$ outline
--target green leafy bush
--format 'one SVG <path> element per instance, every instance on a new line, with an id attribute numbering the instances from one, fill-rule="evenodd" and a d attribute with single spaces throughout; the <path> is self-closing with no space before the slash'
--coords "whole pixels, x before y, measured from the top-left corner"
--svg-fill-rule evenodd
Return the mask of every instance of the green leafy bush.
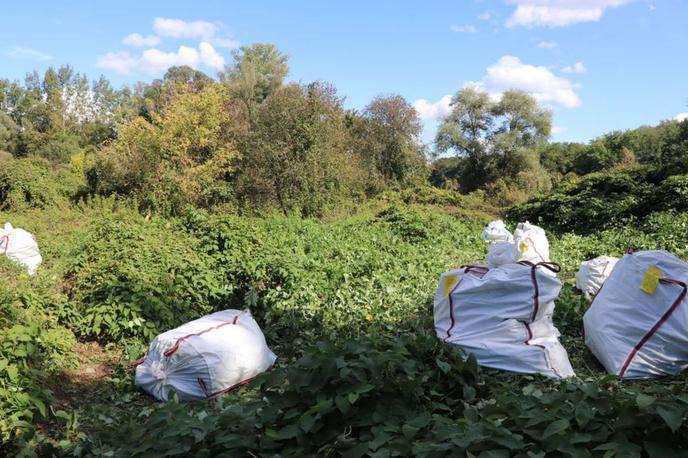
<path id="1" fill-rule="evenodd" d="M 507 217 L 514 221 L 528 220 L 561 231 L 574 231 L 582 233 L 590 233 L 597 230 L 625 224 L 628 219 L 643 217 L 653 212 L 671 209 L 685 210 L 686 177 L 682 175 L 667 178 L 667 171 L 650 167 L 636 167 L 605 173 L 597 173 L 588 175 L 576 182 L 562 184 L 550 194 L 535 198 L 524 204 L 510 208 L 507 212 Z"/>
<path id="2" fill-rule="evenodd" d="M 463 222 L 443 213 L 426 214 L 393 208 L 378 217 L 354 218 L 333 223 L 322 223 L 294 218 L 254 219 L 206 215 L 198 212 L 187 217 L 187 228 L 199 239 L 205 252 L 214 258 L 217 271 L 222 274 L 231 296 L 229 304 L 235 308 L 249 307 L 273 342 L 289 342 L 288 348 L 298 348 L 300 344 L 336 331 L 343 337 L 370 332 L 378 333 L 388 329 L 413 328 L 417 322 L 429 319 L 428 307 L 431 303 L 439 274 L 452 266 L 460 265 L 484 257 L 484 243 L 480 238 L 482 223 Z"/>
<path id="3" fill-rule="evenodd" d="M 439 419 L 430 415 L 435 411 L 448 415 L 461 415 L 465 407 L 463 400 L 475 399 L 477 368 L 474 358 L 464 362 L 458 347 L 441 344 L 434 335 L 418 333 L 378 338 L 359 337 L 341 345 L 328 340 L 320 342 L 287 367 L 280 367 L 260 377 L 252 386 L 255 399 L 242 401 L 234 396 L 218 401 L 215 412 L 200 406 L 194 410 L 171 402 L 152 412 L 147 418 L 127 420 L 117 433 L 107 440 L 118 456 L 157 456 L 175 454 L 194 454 L 244 456 L 252 455 L 309 456 L 386 456 L 423 456 L 416 442 L 433 434 Z M 441 450 L 446 444 L 433 446 L 428 442 L 424 446 Z"/>
<path id="4" fill-rule="evenodd" d="M 69 364 L 71 360 L 69 354 L 75 343 L 73 333 L 58 325 L 57 320 L 49 315 L 43 307 L 46 299 L 37 295 L 21 291 L 27 287 L 17 289 L 1 285 L 0 290 L 0 454 L 4 453 L 2 444 L 13 443 L 15 447 L 20 447 L 33 437 L 36 421 L 49 415 L 47 409 L 52 398 L 50 391 L 45 388 L 41 380 L 60 368 Z"/>
<path id="5" fill-rule="evenodd" d="M 119 341 L 126 338 L 141 338 L 149 340 L 159 332 L 169 329 L 214 310 L 224 297 L 225 289 L 213 266 L 212 261 L 200 251 L 198 242 L 173 223 L 155 218 L 148 220 L 132 211 L 124 211 L 114 215 L 104 217 L 94 223 L 66 277 L 69 285 L 70 297 L 80 315 L 77 332 L 86 337 L 94 337 L 104 341 Z"/>

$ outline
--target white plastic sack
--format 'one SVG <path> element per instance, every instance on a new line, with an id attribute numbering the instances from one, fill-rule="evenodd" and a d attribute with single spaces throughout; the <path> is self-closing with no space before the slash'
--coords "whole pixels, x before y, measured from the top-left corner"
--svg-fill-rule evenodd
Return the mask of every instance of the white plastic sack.
<path id="1" fill-rule="evenodd" d="M 40 254 L 37 242 L 32 234 L 20 228 L 15 228 L 9 223 L 5 223 L 4 229 L 0 229 L 0 249 L 9 259 L 26 267 L 29 275 L 33 275 L 42 262 L 42 258 Z"/>
<path id="2" fill-rule="evenodd" d="M 558 340 L 559 333 L 552 321 L 554 302 L 561 288 L 561 282 L 554 276 L 545 274 L 546 266 L 527 263 L 512 263 L 493 268 L 482 266 L 468 266 L 445 273 L 441 276 L 434 302 L 434 317 L 436 333 L 441 340 L 461 346 L 467 353 L 474 354 L 479 365 L 519 373 L 537 373 L 554 378 L 566 378 L 574 375 L 566 352 Z"/>
<path id="3" fill-rule="evenodd" d="M 505 223 L 501 220 L 496 220 L 489 223 L 486 227 L 483 232 L 483 239 L 489 243 L 504 242 L 513 242 L 513 236 L 511 232 L 507 229 Z"/>
<path id="4" fill-rule="evenodd" d="M 534 263 L 543 262 L 550 262 L 549 251 L 549 245 L 548 240 L 543 229 L 526 221 L 518 224 L 514 234 L 514 240 L 518 254 L 518 259 L 529 261 Z"/>
<path id="5" fill-rule="evenodd" d="M 595 296 L 611 273 L 619 258 L 607 256 L 600 256 L 582 263 L 576 275 L 576 288 L 582 291 L 583 295 L 589 300 Z"/>
<path id="6" fill-rule="evenodd" d="M 488 246 L 487 259 L 488 264 L 490 267 L 494 267 L 517 262 L 519 254 L 514 243 L 510 241 L 499 242 L 493 243 Z"/>
<path id="7" fill-rule="evenodd" d="M 195 320 L 159 335 L 154 339 L 144 360 L 136 369 L 135 384 L 158 399 L 167 401 L 170 389 L 174 389 L 180 400 L 203 399 L 230 390 L 251 380 L 259 374 L 267 370 L 274 364 L 276 357 L 268 347 L 263 334 L 260 328 L 248 311 L 224 310 Z"/>
<path id="8" fill-rule="evenodd" d="M 585 342 L 592 352 L 609 372 L 623 378 L 636 379 L 678 374 L 688 366 L 688 304 L 686 300 L 686 283 L 688 279 L 688 264 L 667 251 L 643 251 L 625 255 L 616 265 L 584 316 Z M 650 267 L 658 268 L 661 279 L 654 284 L 655 288 L 651 294 L 640 289 Z"/>

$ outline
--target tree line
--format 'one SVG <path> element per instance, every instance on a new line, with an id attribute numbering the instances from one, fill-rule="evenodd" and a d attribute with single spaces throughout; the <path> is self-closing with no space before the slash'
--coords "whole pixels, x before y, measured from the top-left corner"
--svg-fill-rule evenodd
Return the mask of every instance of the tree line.
<path id="1" fill-rule="evenodd" d="M 325 82 L 297 83 L 284 81 L 289 72 L 288 57 L 271 44 L 258 43 L 234 50 L 231 64 L 214 78 L 189 67 L 171 67 L 161 79 L 115 89 L 104 76 L 93 82 L 69 66 L 28 74 L 23 83 L 0 79 L 0 149 L 9 152 L 17 160 L 24 158 L 55 168 L 69 166 L 83 178 L 83 186 L 76 195 L 113 195 L 136 199 L 142 210 L 178 214 L 190 206 L 255 213 L 272 210 L 305 216 L 318 216 L 344 202 L 359 202 L 387 190 L 421 186 L 427 183 L 465 193 L 481 190 L 498 206 L 521 202 L 533 194 L 547 192 L 564 177 L 641 163 L 675 163 L 688 155 L 688 123 L 669 122 L 625 132 L 614 132 L 588 143 L 549 143 L 552 115 L 524 91 L 508 90 L 497 100 L 473 88 L 463 88 L 452 98 L 450 114 L 441 122 L 433 147 L 421 143 L 421 123 L 413 106 L 400 95 L 380 95 L 361 110 L 346 109 L 334 86 Z"/>

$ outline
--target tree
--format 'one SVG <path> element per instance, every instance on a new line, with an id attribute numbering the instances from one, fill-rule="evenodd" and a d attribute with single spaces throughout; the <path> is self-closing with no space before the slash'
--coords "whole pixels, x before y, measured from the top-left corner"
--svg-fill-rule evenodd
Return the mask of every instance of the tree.
<path id="1" fill-rule="evenodd" d="M 344 196 L 351 196 L 356 190 L 362 188 L 364 178 L 362 174 L 357 155 L 346 148 L 346 133 L 344 125 L 344 111 L 333 87 L 322 83 L 313 83 L 306 86 L 291 84 L 279 88 L 256 109 L 253 128 L 240 147 L 242 159 L 239 172 L 238 188 L 240 200 L 251 203 L 253 208 L 276 206 L 286 215 L 294 211 L 304 216 L 317 215 Z"/>
<path id="2" fill-rule="evenodd" d="M 577 156 L 574 161 L 574 171 L 581 175 L 594 172 L 599 171 L 612 166 L 614 162 L 613 158 L 602 140 L 595 140 Z"/>
<path id="3" fill-rule="evenodd" d="M 227 97 L 221 85 L 212 85 L 199 92 L 188 90 L 181 92 L 167 104 L 161 113 L 151 113 L 151 120 L 139 116 L 118 126 L 118 139 L 96 156 L 95 161 L 86 171 L 89 187 L 93 193 L 130 195 L 138 198 L 142 207 L 176 215 L 190 204 L 208 208 L 227 203 L 232 197 L 232 175 L 237 154 L 233 144 L 227 138 L 227 119 L 224 109 Z"/>
<path id="4" fill-rule="evenodd" d="M 453 151 L 458 155 L 466 157 L 458 180 L 463 191 L 471 191 L 499 178 L 513 178 L 538 162 L 533 159 L 533 148 L 543 144 L 551 133 L 551 112 L 539 107 L 533 97 L 522 91 L 511 90 L 504 93 L 499 102 L 492 101 L 488 94 L 469 87 L 461 90 L 453 97 L 450 105 L 452 110 L 439 127 L 436 139 L 436 146 L 439 152 Z"/>
<path id="5" fill-rule="evenodd" d="M 13 152 L 16 147 L 16 143 L 19 129 L 10 116 L 1 111 L 0 112 L 0 151 L 4 151 Z"/>
<path id="6" fill-rule="evenodd" d="M 362 153 L 364 161 L 369 164 L 388 182 L 408 183 L 424 178 L 425 160 L 423 153 L 423 146 L 420 140 L 422 127 L 416 111 L 404 98 L 398 95 L 384 97 L 377 97 L 366 107 L 363 116 L 364 121 Z"/>
<path id="7" fill-rule="evenodd" d="M 257 43 L 250 46 L 244 46 L 232 52 L 233 62 L 219 77 L 228 87 L 232 95 L 243 103 L 248 115 L 249 122 L 253 122 L 255 109 L 281 86 L 284 79 L 288 72 L 288 57 L 280 52 L 272 43 Z"/>

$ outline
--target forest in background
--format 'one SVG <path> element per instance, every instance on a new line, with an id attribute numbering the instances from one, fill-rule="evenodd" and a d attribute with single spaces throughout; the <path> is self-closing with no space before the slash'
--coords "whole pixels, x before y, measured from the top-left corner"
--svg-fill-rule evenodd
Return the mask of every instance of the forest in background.
<path id="1" fill-rule="evenodd" d="M 68 66 L 28 75 L 24 83 L 0 79 L 0 218 L 35 233 L 45 261 L 33 278 L 2 257 L 0 270 L 0 455 L 41 456 L 445 456 L 451 452 L 477 457 L 604 456 L 679 456 L 688 453 L 686 376 L 631 384 L 607 375 L 583 344 L 582 316 L 588 304 L 573 286 L 573 275 L 582 261 L 603 254 L 620 256 L 628 249 L 666 249 L 688 259 L 688 119 L 606 134 L 587 143 L 550 143 L 551 114 L 525 92 L 507 90 L 498 102 L 473 88 L 459 90 L 432 146 L 421 144 L 418 114 L 400 95 L 381 95 L 361 110 L 344 109 L 342 97 L 330 83 L 287 83 L 288 59 L 274 45 L 256 44 L 235 50 L 232 64 L 214 78 L 187 67 L 171 67 L 162 79 L 115 90 L 105 78 L 92 82 Z M 440 342 L 433 333 L 432 302 L 439 275 L 454 266 L 484 260 L 483 226 L 497 216 L 512 224 L 527 219 L 546 228 L 563 283 L 554 319 L 579 378 L 561 382 L 482 369 L 457 348 Z M 142 356 L 154 335 L 202 315 L 226 308 L 249 308 L 280 361 L 276 368 L 242 389 L 206 403 L 161 403 L 135 390 L 128 363 Z"/>

